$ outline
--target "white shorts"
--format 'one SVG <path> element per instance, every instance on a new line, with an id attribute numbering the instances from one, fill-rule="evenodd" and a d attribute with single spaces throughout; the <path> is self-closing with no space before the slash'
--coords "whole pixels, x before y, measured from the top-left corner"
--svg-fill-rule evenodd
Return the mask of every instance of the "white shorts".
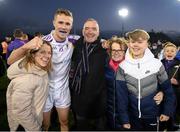
<path id="1" fill-rule="evenodd" d="M 53 107 L 54 106 L 57 108 L 66 108 L 70 107 L 71 101 L 70 92 L 68 88 L 64 90 L 57 93 L 57 91 L 53 89 L 50 88 L 47 100 L 46 101 L 44 108 L 44 112 L 46 112 L 50 111 Z M 56 95 L 59 94 L 59 97 L 57 98 L 55 98 L 55 93 Z"/>

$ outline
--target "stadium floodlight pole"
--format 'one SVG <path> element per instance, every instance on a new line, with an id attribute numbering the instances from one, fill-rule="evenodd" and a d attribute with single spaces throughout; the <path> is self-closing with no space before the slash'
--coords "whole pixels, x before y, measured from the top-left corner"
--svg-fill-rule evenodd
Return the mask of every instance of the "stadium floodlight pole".
<path id="1" fill-rule="evenodd" d="M 128 9 L 124 8 L 123 8 L 118 11 L 120 12 L 118 12 L 120 17 L 122 17 L 122 28 L 121 33 L 122 31 L 122 36 L 124 36 L 125 29 L 124 28 L 124 20 L 123 19 L 128 16 L 128 11 L 129 13 Z"/>

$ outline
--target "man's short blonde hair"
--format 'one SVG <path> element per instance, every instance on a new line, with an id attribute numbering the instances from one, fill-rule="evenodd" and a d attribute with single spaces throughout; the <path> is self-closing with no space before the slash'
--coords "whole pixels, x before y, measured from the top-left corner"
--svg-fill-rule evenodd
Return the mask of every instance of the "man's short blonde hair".
<path id="1" fill-rule="evenodd" d="M 136 29 L 132 31 L 127 33 L 126 34 L 127 39 L 130 40 L 131 39 L 135 41 L 139 40 L 139 38 L 143 38 L 141 39 L 146 40 L 148 41 L 150 38 L 149 34 L 144 30 L 140 29 Z"/>
<path id="2" fill-rule="evenodd" d="M 73 18 L 72 12 L 68 11 L 70 10 L 64 9 L 57 9 L 54 15 L 54 20 L 58 14 L 59 15 L 64 14 L 66 16 L 72 17 Z"/>

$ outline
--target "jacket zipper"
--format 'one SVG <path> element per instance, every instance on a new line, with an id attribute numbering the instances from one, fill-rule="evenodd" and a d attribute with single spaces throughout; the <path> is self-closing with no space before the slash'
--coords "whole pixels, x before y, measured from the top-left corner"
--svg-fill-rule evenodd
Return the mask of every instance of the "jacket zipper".
<path id="1" fill-rule="evenodd" d="M 138 108 L 139 118 L 141 118 L 141 107 L 140 109 L 141 104 L 140 100 L 141 98 L 141 94 L 140 83 L 140 79 L 138 79 L 138 92 L 139 90 L 138 95 Z M 140 63 L 138 63 L 138 69 L 140 69 Z"/>
<path id="2" fill-rule="evenodd" d="M 117 71 L 115 71 L 114 74 L 114 79 L 115 77 L 114 84 L 114 92 L 113 90 L 114 94 L 114 98 L 113 100 L 114 102 L 113 101 L 114 107 L 113 115 L 114 117 L 114 128 L 116 128 L 116 100 L 115 102 L 116 96 L 116 77 Z"/>

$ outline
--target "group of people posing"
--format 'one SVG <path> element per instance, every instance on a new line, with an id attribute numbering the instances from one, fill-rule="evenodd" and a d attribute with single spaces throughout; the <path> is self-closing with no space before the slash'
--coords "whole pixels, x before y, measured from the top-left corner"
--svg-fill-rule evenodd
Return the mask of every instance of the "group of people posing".
<path id="1" fill-rule="evenodd" d="M 174 121 L 176 110 L 176 106 L 179 101 L 177 94 L 180 93 L 179 87 L 180 79 L 179 60 L 175 59 L 177 49 L 175 45 L 169 42 L 165 47 L 164 52 L 165 57 L 163 63 L 154 57 L 148 47 L 149 34 L 145 31 L 141 29 L 137 29 L 126 34 L 126 38 L 119 38 L 115 36 L 108 40 L 103 40 L 100 36 L 100 31 L 98 23 L 95 19 L 90 18 L 85 21 L 82 31 L 82 36 L 73 35 L 69 35 L 73 24 L 73 17 L 71 11 L 64 9 L 59 9 L 55 12 L 53 22 L 54 30 L 49 34 L 42 37 L 36 37 L 27 43 L 13 51 L 7 61 L 10 66 L 7 71 L 8 78 L 11 80 L 7 90 L 7 111 L 9 126 L 11 131 L 15 131 L 20 124 L 26 131 L 39 131 L 43 130 L 48 131 L 50 124 L 51 112 L 54 105 L 57 111 L 61 131 L 69 131 L 68 120 L 69 111 L 71 110 L 74 116 L 75 130 L 149 130 L 157 130 L 162 122 L 166 122 L 170 120 Z"/>

